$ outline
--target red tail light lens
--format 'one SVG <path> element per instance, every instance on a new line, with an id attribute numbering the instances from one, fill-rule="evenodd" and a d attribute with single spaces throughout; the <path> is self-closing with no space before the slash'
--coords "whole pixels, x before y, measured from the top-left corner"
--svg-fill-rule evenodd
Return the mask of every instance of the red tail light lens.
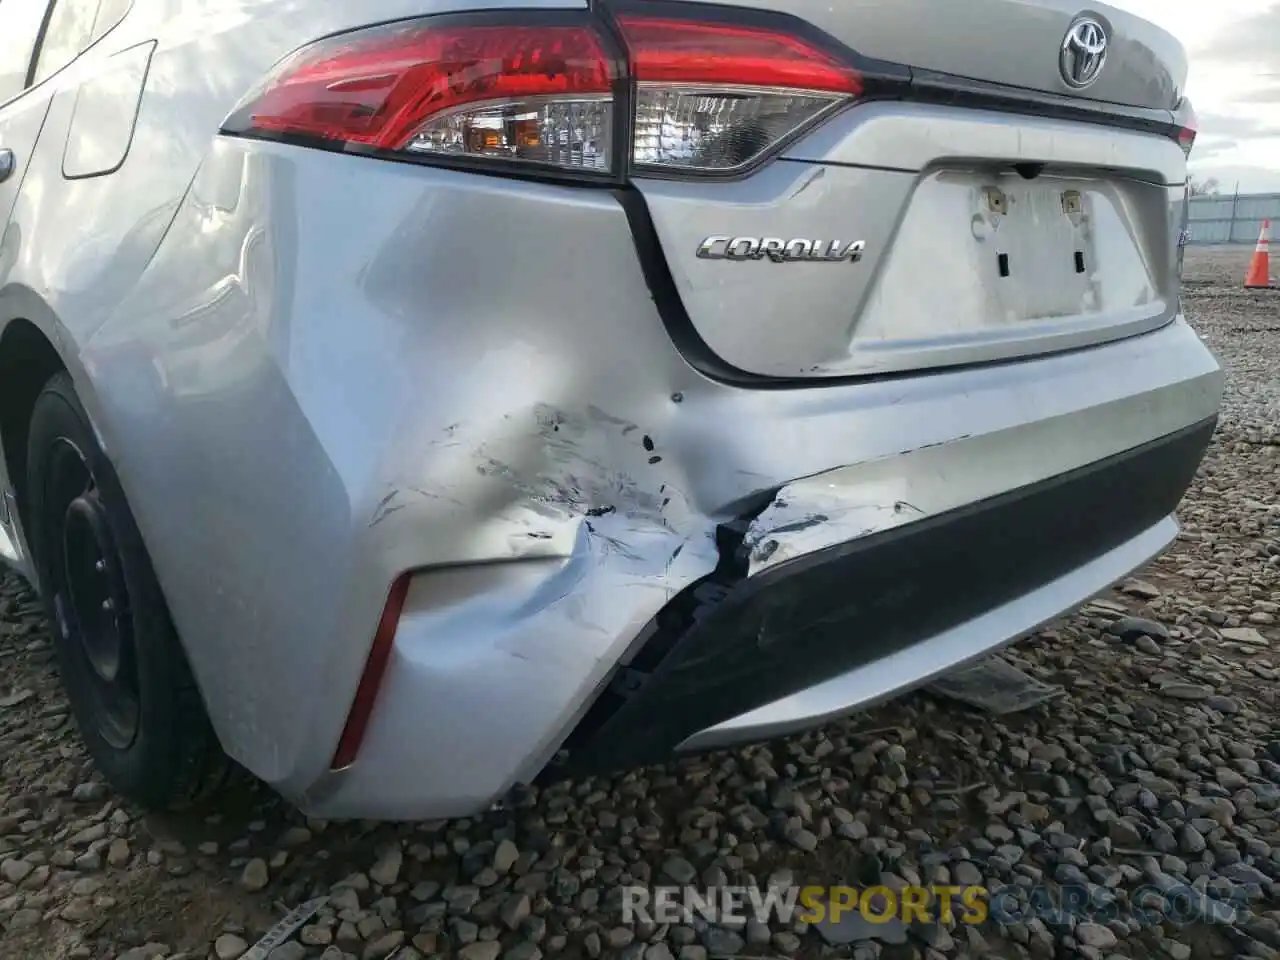
<path id="1" fill-rule="evenodd" d="M 585 25 L 495 26 L 438 26 L 421 21 L 356 33 L 307 47 L 281 66 L 228 122 L 244 131 L 333 141 L 383 150 L 503 158 L 605 170 L 610 166 L 613 66 L 594 31 Z"/>
<path id="2" fill-rule="evenodd" d="M 1184 99 L 1180 104 L 1175 116 L 1176 132 L 1176 137 L 1185 154 L 1189 157 L 1193 147 L 1198 131 L 1198 118 L 1190 102 Z"/>
<path id="3" fill-rule="evenodd" d="M 769 29 L 725 23 L 705 23 L 628 13 L 619 16 L 618 23 L 631 56 L 633 75 L 638 82 L 719 87 L 783 88 L 827 92 L 838 95 L 857 96 L 862 90 L 859 72 L 802 39 Z"/>
<path id="4" fill-rule="evenodd" d="M 615 24 L 627 51 L 614 51 L 610 32 L 584 14 L 525 14 L 523 20 L 435 17 L 356 32 L 312 44 L 284 62 L 227 119 L 223 131 L 328 145 L 335 148 L 402 156 L 536 165 L 541 168 L 622 176 L 627 162 L 671 171 L 732 173 L 753 165 L 828 111 L 861 95 L 863 78 L 853 66 L 787 29 L 685 17 L 688 3 L 673 17 L 670 6 L 653 4 L 653 13 L 626 11 Z M 626 125 L 628 155 L 618 155 L 618 124 Z"/>
<path id="5" fill-rule="evenodd" d="M 1197 134 L 1196 129 L 1188 127 L 1179 128 L 1177 139 L 1185 154 L 1189 156 L 1192 150 Z"/>

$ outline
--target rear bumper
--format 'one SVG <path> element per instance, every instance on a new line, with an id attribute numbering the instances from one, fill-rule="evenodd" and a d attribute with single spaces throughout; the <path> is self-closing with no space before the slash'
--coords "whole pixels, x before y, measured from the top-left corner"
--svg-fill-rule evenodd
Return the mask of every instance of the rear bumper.
<path id="1" fill-rule="evenodd" d="M 1085 600 L 1165 547 L 1177 530 L 1169 517 L 1190 482 L 1214 429 L 1212 419 L 1118 455 L 975 504 L 819 550 L 740 580 L 724 572 L 712 577 L 682 609 L 682 622 L 662 626 L 584 722 L 586 735 L 573 744 L 566 767 L 574 773 L 659 762 L 677 748 L 698 749 L 778 734 L 805 726 L 920 683 L 1012 639 Z"/>
<path id="2" fill-rule="evenodd" d="M 660 761 L 673 754 L 774 737 L 858 710 L 1007 644 L 1083 603 L 1163 551 L 1178 532 L 1171 514 L 1199 463 L 1215 422 L 1211 418 L 1102 460 L 922 518 L 921 509 L 969 493 L 986 444 L 970 440 L 822 475 L 823 499 L 806 480 L 783 486 L 764 510 L 718 525 L 719 553 L 610 513 L 581 525 L 569 556 L 426 571 L 413 580 L 385 683 L 357 764 L 323 776 L 295 800 L 318 816 L 408 819 L 472 813 L 501 796 L 512 784 L 546 776 L 587 774 Z M 893 494 L 866 514 L 865 492 L 877 489 L 876 468 L 901 478 L 908 499 Z M 860 536 L 835 506 L 837 500 L 874 529 Z M 811 524 L 777 512 L 779 502 L 808 514 Z M 1029 424 L 1023 440 L 1048 430 Z"/>

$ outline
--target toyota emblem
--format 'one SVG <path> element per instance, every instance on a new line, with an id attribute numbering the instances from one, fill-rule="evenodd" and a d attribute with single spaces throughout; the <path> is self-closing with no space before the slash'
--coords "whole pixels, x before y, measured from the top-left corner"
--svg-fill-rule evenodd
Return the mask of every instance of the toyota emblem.
<path id="1" fill-rule="evenodd" d="M 1082 89 L 1092 84 L 1099 77 L 1105 61 L 1109 42 L 1106 30 L 1102 23 L 1091 17 L 1080 17 L 1071 24 L 1062 43 L 1060 54 L 1060 72 L 1065 82 L 1072 88 Z"/>

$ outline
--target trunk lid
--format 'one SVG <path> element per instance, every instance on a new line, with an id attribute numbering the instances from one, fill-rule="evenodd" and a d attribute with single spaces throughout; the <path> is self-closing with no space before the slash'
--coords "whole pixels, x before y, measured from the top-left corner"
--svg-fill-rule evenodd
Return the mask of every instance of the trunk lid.
<path id="1" fill-rule="evenodd" d="M 916 68 L 1014 87 L 1145 108 L 1173 109 L 1185 84 L 1188 66 L 1185 51 L 1177 38 L 1150 22 L 1103 4 L 1083 4 L 1080 0 L 794 0 L 709 0 L 711 4 L 784 12 L 806 21 L 865 56 Z M 1106 26 L 1108 42 L 1105 67 L 1096 81 L 1084 89 L 1074 88 L 1062 78 L 1058 54 L 1074 20 L 1086 13 Z"/>
<path id="2" fill-rule="evenodd" d="M 1108 7 L 1091 7 L 1087 15 L 1104 24 L 1111 49 L 1095 84 L 1073 92 L 1058 65 L 1063 38 L 1082 13 L 1074 0 L 841 0 L 710 0 L 730 6 L 750 6 L 799 17 L 875 61 L 910 65 L 915 85 L 946 86 L 946 74 L 995 85 L 992 98 L 872 98 L 835 113 L 753 173 L 733 179 L 634 177 L 653 233 L 682 308 L 668 326 L 686 354 L 705 371 L 726 378 L 816 379 L 909 371 L 1013 359 L 1104 342 L 1157 328 L 1178 311 L 1178 241 L 1185 201 L 1186 157 L 1174 134 L 1174 107 L 1187 65 L 1179 43 L 1156 26 Z"/>

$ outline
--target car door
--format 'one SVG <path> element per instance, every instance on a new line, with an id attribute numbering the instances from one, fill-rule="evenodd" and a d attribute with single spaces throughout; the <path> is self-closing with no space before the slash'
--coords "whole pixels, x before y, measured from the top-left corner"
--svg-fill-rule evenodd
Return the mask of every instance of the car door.
<path id="1" fill-rule="evenodd" d="M 43 128 L 51 101 L 50 85 L 43 85 L 43 81 L 75 59 L 92 40 L 100 0 L 0 0 L 0 292 L 4 288 L 23 241 L 11 218 L 27 167 Z M 13 511 L 11 478 L 5 476 L 4 460 L 0 461 L 0 555 L 14 561 L 19 553 L 11 518 Z M 112 2 L 113 14 L 118 18 L 120 2 Z"/>
<path id="2" fill-rule="evenodd" d="M 0 222 L 7 225 L 28 163 L 48 112 L 51 97 L 40 88 L 47 78 L 74 60 L 91 43 L 100 0 L 0 0 Z M 0 255 L 0 270 L 6 264 Z M 0 271 L 0 284 L 5 279 Z"/>
<path id="3" fill-rule="evenodd" d="M 48 0 L 0 0 L 0 224 L 7 224 L 27 163 L 36 143 L 49 102 L 35 103 L 23 95 L 33 80 L 34 54 L 47 23 Z M 0 251 L 0 269 L 6 268 L 9 258 Z M 6 239 L 3 246 L 8 247 L 13 241 Z"/>

